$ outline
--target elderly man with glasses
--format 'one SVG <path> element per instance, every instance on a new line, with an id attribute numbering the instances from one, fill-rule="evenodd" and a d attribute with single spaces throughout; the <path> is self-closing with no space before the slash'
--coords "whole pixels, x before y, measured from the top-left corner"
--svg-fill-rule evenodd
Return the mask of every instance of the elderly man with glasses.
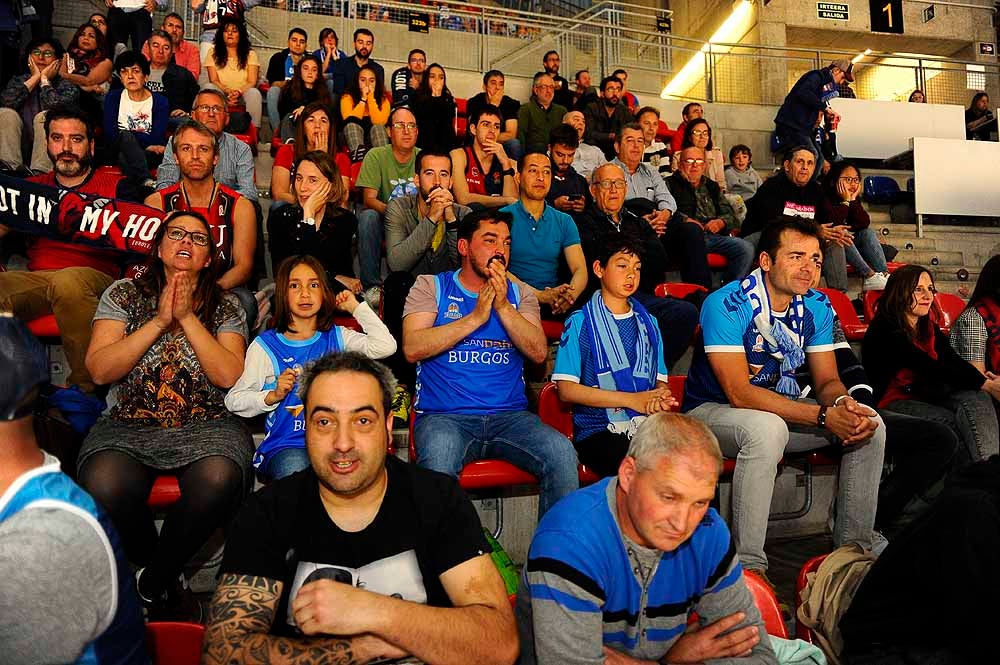
<path id="1" fill-rule="evenodd" d="M 693 304 L 678 299 L 656 297 L 653 289 L 664 280 L 667 267 L 667 255 L 659 237 L 647 221 L 625 207 L 627 185 L 625 172 L 619 164 L 607 163 L 596 168 L 591 175 L 590 191 L 594 202 L 587 209 L 575 216 L 587 265 L 592 267 L 606 241 L 607 235 L 613 233 L 626 233 L 637 237 L 643 248 L 639 289 L 633 296 L 656 319 L 663 342 L 664 360 L 668 369 L 684 354 L 691 342 L 698 319 L 698 310 Z M 586 292 L 579 300 L 584 303 L 600 284 L 592 272 Z"/>
<path id="2" fill-rule="evenodd" d="M 568 109 L 553 102 L 556 88 L 552 75 L 540 71 L 534 77 L 530 101 L 521 105 L 517 119 L 518 139 L 525 152 L 540 151 L 544 152 L 547 148 L 550 131 L 561 124 Z"/>
<path id="3" fill-rule="evenodd" d="M 220 92 L 212 89 L 203 89 L 195 98 L 190 116 L 211 130 L 218 140 L 218 161 L 215 167 L 214 176 L 216 181 L 236 191 L 254 203 L 259 199 L 254 179 L 254 160 L 249 146 L 235 137 L 223 131 L 229 120 L 226 97 Z M 162 190 L 177 184 L 180 179 L 180 173 L 171 142 L 168 142 L 157 174 L 156 189 Z"/>
<path id="4" fill-rule="evenodd" d="M 723 283 L 742 279 L 749 271 L 754 259 L 754 245 L 746 240 L 729 236 L 729 232 L 739 227 L 735 212 L 729 202 L 722 194 L 719 185 L 705 175 L 706 156 L 703 148 L 692 146 L 681 151 L 678 169 L 666 181 L 677 202 L 676 223 L 690 224 L 702 230 L 703 251 L 693 252 L 689 259 L 697 268 L 697 272 L 704 281 L 700 283 L 707 288 L 711 288 L 711 277 L 707 263 L 707 252 L 717 253 L 727 257 L 728 263 L 723 275 Z"/>

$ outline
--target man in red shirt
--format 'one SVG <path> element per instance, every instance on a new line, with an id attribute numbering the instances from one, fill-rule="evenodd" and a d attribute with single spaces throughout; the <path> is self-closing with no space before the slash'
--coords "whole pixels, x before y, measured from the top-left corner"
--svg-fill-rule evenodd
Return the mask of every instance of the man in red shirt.
<path id="1" fill-rule="evenodd" d="M 12 312 L 26 322 L 51 313 L 55 316 L 70 369 L 68 383 L 79 387 L 84 393 L 92 394 L 95 386 L 84 363 L 91 333 L 91 323 L 101 294 L 120 274 L 120 253 L 39 236 L 29 239 L 27 249 L 28 271 L 0 272 L 0 310 Z M 94 148 L 93 129 L 82 112 L 72 107 L 54 107 L 48 111 L 44 126 L 47 154 L 54 166 L 53 171 L 31 177 L 30 181 L 63 189 L 98 195 L 102 197 L 136 200 L 136 189 L 117 170 L 106 167 L 95 169 L 92 163 Z M 6 226 L 0 225 L 0 237 L 10 232 Z"/>

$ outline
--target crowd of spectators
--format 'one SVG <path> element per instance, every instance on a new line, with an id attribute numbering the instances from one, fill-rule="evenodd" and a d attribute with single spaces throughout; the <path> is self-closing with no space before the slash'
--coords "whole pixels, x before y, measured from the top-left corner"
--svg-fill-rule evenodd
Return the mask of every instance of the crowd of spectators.
<path id="1" fill-rule="evenodd" d="M 768 580 L 764 545 L 777 465 L 786 453 L 838 446 L 840 480 L 832 522 L 833 544 L 880 553 L 906 504 L 957 470 L 997 454 L 1000 347 L 1000 261 L 991 260 L 949 339 L 940 329 L 932 273 L 917 265 L 888 276 L 885 255 L 860 199 L 860 167 L 825 152 L 814 130 L 840 120 L 810 105 L 852 77 L 843 60 L 802 77 L 777 119 L 782 169 L 762 182 L 746 145 L 731 146 L 728 167 L 701 104 L 688 104 L 671 139 L 656 108 L 642 106 L 621 69 L 592 85 L 588 70 L 564 79 L 558 51 L 547 51 L 525 102 L 506 96 L 502 71 L 485 72 L 482 92 L 467 102 L 467 134 L 456 134 L 457 107 L 444 67 L 419 48 L 387 79 L 370 30 L 355 30 L 352 56 L 339 50 L 337 32 L 324 30 L 314 51 L 305 30 L 295 27 L 266 67 L 266 93 L 243 16 L 255 3 L 208 0 L 199 6 L 204 30 L 202 53 L 183 40 L 183 18 L 173 13 L 154 31 L 149 6 L 110 9 L 107 20 L 80 25 L 65 53 L 55 38 L 35 38 L 24 47 L 27 71 L 9 80 L 0 97 L 0 156 L 34 185 L 110 204 L 140 206 L 159 221 L 143 259 L 53 233 L 25 234 L 27 270 L 0 272 L 0 309 L 25 322 L 53 313 L 67 356 L 70 388 L 93 404 L 81 447 L 63 466 L 81 485 L 71 485 L 36 445 L 30 419 L 47 376 L 24 326 L 0 316 L 0 352 L 25 379 L 0 390 L 0 437 L 14 441 L 0 487 L 20 497 L 10 510 L 0 502 L 0 528 L 30 529 L 16 516 L 38 495 L 58 504 L 29 536 L 0 542 L 0 563 L 38 558 L 48 529 L 86 531 L 85 565 L 102 571 L 92 579 L 119 592 L 112 611 L 77 593 L 62 596 L 77 611 L 60 649 L 134 651 L 143 607 L 148 618 L 206 622 L 205 663 L 317 649 L 361 654 L 365 660 L 413 655 L 425 661 L 513 663 L 520 642 L 522 663 L 563 663 L 568 653 L 584 653 L 591 663 L 626 659 L 777 661 L 743 572 Z M 501 459 L 538 478 L 538 525 L 524 569 L 515 618 L 473 508 L 454 480 L 469 462 Z M 857 361 L 820 283 L 845 291 L 849 264 L 871 289 L 885 290 Z M 554 339 L 544 324 L 561 327 L 552 376 L 561 399 L 573 407 L 573 443 L 531 411 L 526 375 L 546 361 Z M 219 583 L 207 615 L 182 578 L 186 564 L 220 526 L 228 529 Z M 266 116 L 278 140 L 267 214 L 259 202 L 245 120 L 258 128 Z M 34 631 L 0 639 L 21 663 L 36 655 L 25 638 L 65 616 L 22 598 L 19 614 Z M 175 475 L 181 494 L 157 532 L 146 498 L 159 475 Z M 710 507 L 724 456 L 734 460 L 732 528 Z M 417 464 L 387 456 L 394 427 L 411 425 Z M 668 373 L 689 349 L 694 352 L 683 395 L 671 392 Z M 657 290 L 673 270 L 700 289 L 682 299 Z M 247 419 L 264 416 L 264 440 L 255 446 Z M 579 491 L 581 462 L 603 479 Z M 0 239 L 25 228 L 0 215 Z M 260 282 L 268 256 L 274 284 Z M 703 628 L 684 632 L 691 611 Z"/>

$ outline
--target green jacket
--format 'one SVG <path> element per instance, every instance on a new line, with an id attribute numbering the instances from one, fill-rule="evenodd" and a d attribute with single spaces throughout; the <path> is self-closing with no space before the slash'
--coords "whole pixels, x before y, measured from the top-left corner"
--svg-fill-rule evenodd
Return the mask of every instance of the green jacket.
<path id="1" fill-rule="evenodd" d="M 547 152 L 550 131 L 561 124 L 567 111 L 563 106 L 553 103 L 548 110 L 542 109 L 533 94 L 530 101 L 521 105 L 518 115 L 518 138 L 525 152 L 536 151 Z"/>

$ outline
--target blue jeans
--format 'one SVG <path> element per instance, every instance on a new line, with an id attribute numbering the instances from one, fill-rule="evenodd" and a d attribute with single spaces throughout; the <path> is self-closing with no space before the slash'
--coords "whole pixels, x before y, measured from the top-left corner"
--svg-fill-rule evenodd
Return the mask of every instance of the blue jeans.
<path id="1" fill-rule="evenodd" d="M 456 477 L 465 465 L 476 460 L 497 459 L 506 461 L 536 476 L 540 483 L 538 519 L 560 499 L 578 488 L 577 453 L 566 437 L 544 424 L 537 415 L 523 410 L 489 415 L 418 414 L 414 429 L 418 465 Z"/>
<path id="2" fill-rule="evenodd" d="M 365 208 L 357 214 L 358 224 L 358 239 L 359 277 L 365 289 L 381 285 L 382 281 L 381 276 L 382 245 L 384 237 L 384 223 L 381 215 L 374 210 Z"/>
<path id="3" fill-rule="evenodd" d="M 858 258 L 875 272 L 887 272 L 888 269 L 883 249 L 879 241 L 877 233 L 871 227 L 855 232 L 854 237 L 854 246 L 847 248 L 846 255 L 847 261 L 852 265 L 862 274 L 866 273 L 855 261 L 851 254 L 856 253 Z"/>
<path id="4" fill-rule="evenodd" d="M 240 287 L 235 287 L 229 291 L 237 297 L 246 315 L 246 322 L 252 338 L 252 333 L 257 322 L 257 317 L 259 309 L 258 305 L 254 292 L 250 289 L 241 285 Z"/>
<path id="5" fill-rule="evenodd" d="M 696 306 L 684 300 L 673 298 L 660 298 L 651 293 L 639 291 L 632 296 L 656 319 L 663 343 L 665 365 L 669 371 L 673 365 L 686 351 L 690 345 L 699 320 L 699 313 Z"/>
<path id="6" fill-rule="evenodd" d="M 268 90 L 266 100 L 266 107 L 270 125 L 275 136 L 279 136 L 281 118 L 278 108 L 278 103 L 282 88 L 276 86 L 272 84 Z"/>
<path id="7" fill-rule="evenodd" d="M 524 152 L 520 141 L 516 138 L 512 138 L 502 144 L 505 152 L 510 160 L 519 161 Z"/>
<path id="8" fill-rule="evenodd" d="M 829 430 L 789 423 L 773 413 L 751 409 L 734 408 L 730 405 L 706 402 L 688 413 L 704 423 L 715 433 L 724 456 L 736 459 L 732 490 L 732 531 L 740 561 L 746 568 L 757 570 L 768 568 L 764 547 L 777 464 L 786 452 L 801 452 L 824 447 L 837 441 Z M 833 535 L 834 547 L 856 542 L 866 549 L 871 549 L 879 486 L 883 463 L 886 433 L 885 426 L 880 417 L 878 427 L 870 440 L 844 448 L 840 463 L 835 525 Z M 798 400 L 802 403 L 816 404 L 811 400 Z"/>
<path id="9" fill-rule="evenodd" d="M 716 253 L 726 257 L 728 264 L 723 273 L 723 283 L 735 280 L 740 280 L 747 275 L 754 260 L 754 245 L 745 239 L 710 233 L 705 233 L 705 244 L 707 253 Z"/>
<path id="10" fill-rule="evenodd" d="M 264 477 L 274 480 L 280 479 L 310 467 L 310 461 L 306 449 L 302 447 L 290 447 L 281 449 L 269 456 L 260 467 L 260 472 Z"/>

